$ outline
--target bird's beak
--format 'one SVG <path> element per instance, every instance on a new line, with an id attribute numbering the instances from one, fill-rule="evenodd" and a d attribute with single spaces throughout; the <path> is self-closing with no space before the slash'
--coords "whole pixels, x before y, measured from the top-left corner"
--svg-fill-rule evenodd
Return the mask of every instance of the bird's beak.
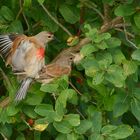
<path id="1" fill-rule="evenodd" d="M 57 38 L 54 36 L 53 39 L 54 40 L 60 43 L 61 41 Z"/>

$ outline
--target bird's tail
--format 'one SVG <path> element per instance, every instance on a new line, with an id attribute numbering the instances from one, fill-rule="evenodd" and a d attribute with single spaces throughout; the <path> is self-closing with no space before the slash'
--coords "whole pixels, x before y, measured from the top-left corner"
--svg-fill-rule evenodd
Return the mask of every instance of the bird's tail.
<path id="1" fill-rule="evenodd" d="M 28 78 L 24 79 L 21 83 L 21 85 L 17 92 L 14 100 L 16 101 L 14 102 L 18 102 L 24 99 L 25 99 L 27 92 L 28 89 L 33 79 L 31 78 Z"/>

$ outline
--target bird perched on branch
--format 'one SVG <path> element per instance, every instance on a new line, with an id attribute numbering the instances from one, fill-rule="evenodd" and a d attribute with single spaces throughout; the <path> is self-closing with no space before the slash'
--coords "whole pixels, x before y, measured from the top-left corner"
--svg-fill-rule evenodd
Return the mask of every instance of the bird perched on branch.
<path id="1" fill-rule="evenodd" d="M 39 76 L 36 80 L 44 84 L 48 83 L 59 77 L 63 75 L 70 75 L 71 71 L 71 65 L 74 57 L 72 56 L 74 55 L 69 54 L 65 54 L 67 55 L 64 55 L 61 57 L 53 61 L 49 64 L 42 68 L 42 69 L 39 74 Z"/>
<path id="2" fill-rule="evenodd" d="M 38 35 L 27 37 L 29 36 L 23 35 L 14 34 L 4 35 L 0 35 L 0 53 L 3 58 L 6 62 L 6 66 L 9 65 L 11 65 L 13 72 L 18 75 L 22 77 L 23 77 L 20 88 L 18 90 L 15 97 L 15 101 L 18 102 L 26 97 L 27 91 L 33 79 L 37 77 L 39 72 L 45 64 L 44 53 L 45 55 L 45 48 L 48 42 L 49 42 L 54 39 L 54 35 L 52 33 L 45 31 L 43 31 L 37 34 Z"/>

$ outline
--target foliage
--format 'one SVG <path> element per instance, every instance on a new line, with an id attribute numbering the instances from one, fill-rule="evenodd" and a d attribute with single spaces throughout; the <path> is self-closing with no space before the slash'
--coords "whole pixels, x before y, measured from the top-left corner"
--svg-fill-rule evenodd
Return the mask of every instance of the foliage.
<path id="1" fill-rule="evenodd" d="M 0 108 L 0 130 L 1 138 L 4 138 L 16 140 L 42 140 L 46 139 L 49 140 L 53 139 L 60 140 L 117 140 L 121 139 L 128 140 L 139 140 L 140 132 L 140 86 L 139 81 L 140 49 L 140 1 L 138 0 L 52 0 L 24 0 L 22 1 L 10 0 L 0 1 L 0 30 L 1 34 L 6 33 L 24 33 L 28 35 L 32 35 L 44 30 L 48 30 L 55 33 L 55 36 L 62 42 L 52 42 L 47 49 L 46 63 L 50 62 L 61 50 L 67 47 L 66 41 L 69 36 L 48 16 L 41 6 L 43 4 L 58 21 L 74 35 L 80 36 L 82 38 L 87 37 L 92 41 L 81 48 L 80 53 L 84 58 L 80 62 L 79 64 L 73 66 L 72 72 L 69 78 L 64 75 L 51 83 L 43 85 L 36 82 L 32 84 L 26 99 L 17 105 L 10 103 L 10 105 L 4 108 Z M 15 92 L 18 87 L 18 82 L 11 71 L 11 68 L 6 68 L 2 59 L 0 59 L 1 72 L 0 87 L 1 101 L 8 96 L 13 100 Z M 102 25 L 106 25 L 105 16 L 109 16 L 109 21 L 119 16 L 123 17 L 123 22 L 126 24 L 119 24 L 118 27 L 110 27 L 107 32 L 100 32 Z M 78 92 L 68 83 L 70 82 L 77 88 Z"/>

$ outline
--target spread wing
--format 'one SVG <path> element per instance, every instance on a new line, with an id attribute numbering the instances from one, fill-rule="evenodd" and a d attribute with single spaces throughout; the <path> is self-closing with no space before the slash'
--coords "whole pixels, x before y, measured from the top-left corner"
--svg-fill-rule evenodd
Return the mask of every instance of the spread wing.
<path id="1" fill-rule="evenodd" d="M 13 44 L 13 42 L 18 35 L 19 34 L 11 34 L 7 35 L 0 35 L 0 53 L 4 60 L 6 60 L 10 54 L 11 52 L 11 48 Z"/>

